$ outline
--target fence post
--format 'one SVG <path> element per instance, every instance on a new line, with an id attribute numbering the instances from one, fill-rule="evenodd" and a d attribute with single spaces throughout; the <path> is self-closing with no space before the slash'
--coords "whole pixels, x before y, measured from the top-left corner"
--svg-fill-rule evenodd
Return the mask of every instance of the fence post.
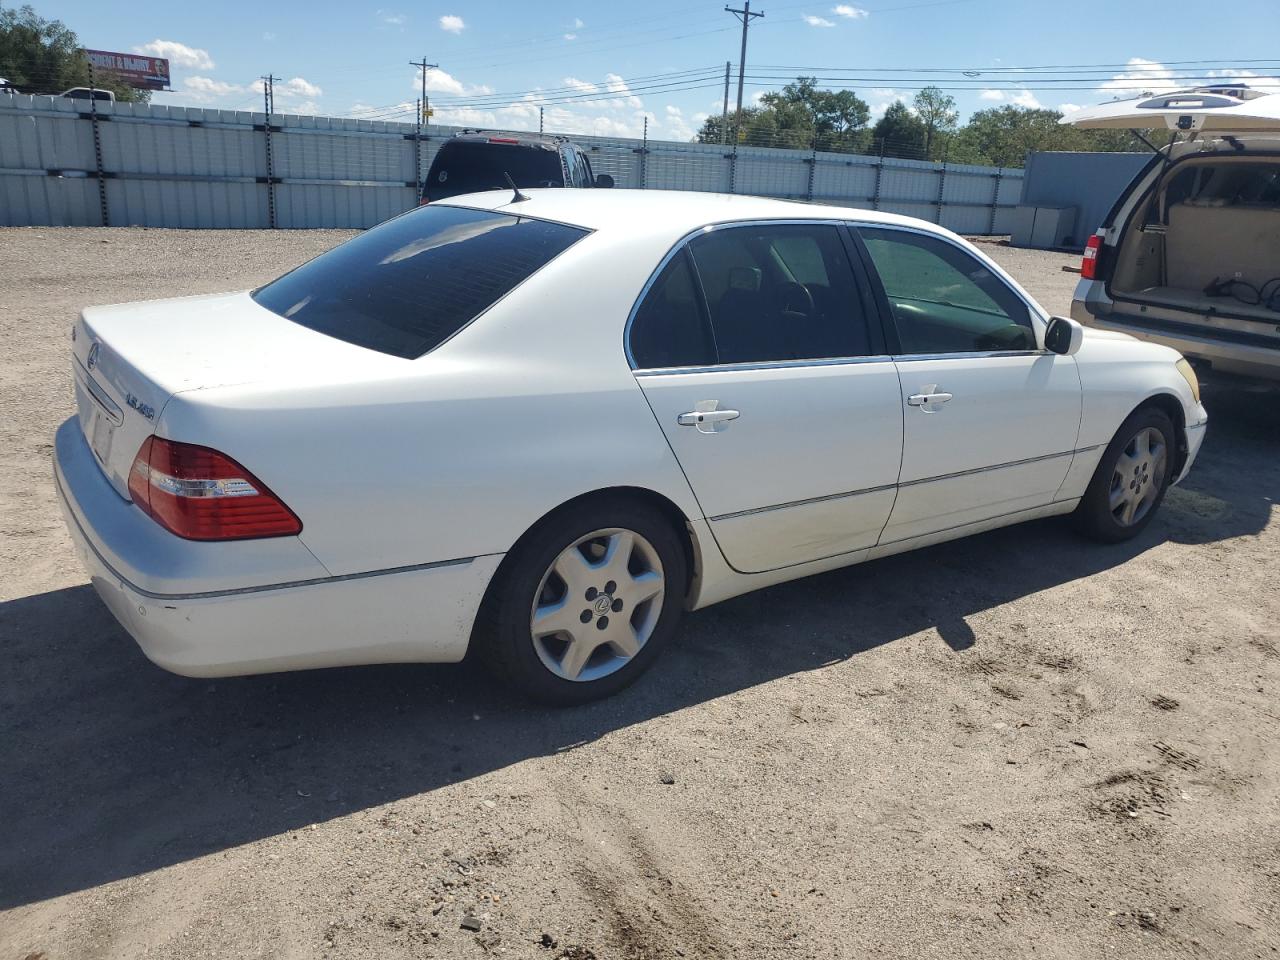
<path id="1" fill-rule="evenodd" d="M 809 167 L 806 200 L 812 202 L 814 194 L 815 177 L 817 158 L 817 132 L 815 127 L 812 143 L 812 148 L 810 157 L 808 160 Z"/>
<path id="2" fill-rule="evenodd" d="M 96 108 L 96 99 L 94 95 L 96 88 L 92 61 L 89 61 L 90 105 L 90 114 L 95 157 L 95 171 L 99 195 L 100 207 L 101 225 L 105 227 L 110 226 L 108 199 L 103 162 L 100 132 L 99 117 Z"/>
<path id="3" fill-rule="evenodd" d="M 268 210 L 269 228 L 275 229 L 277 225 L 274 185 L 274 173 L 271 134 L 273 111 L 273 85 L 274 77 L 270 75 L 264 78 L 264 106 L 265 120 L 264 124 Z"/>
<path id="4" fill-rule="evenodd" d="M 944 196 L 947 163 L 946 159 L 948 152 L 944 146 L 944 155 L 938 173 L 938 191 L 936 201 L 936 223 L 941 225 L 943 216 Z"/>
<path id="5" fill-rule="evenodd" d="M 415 205 L 421 202 L 423 190 L 422 185 L 421 155 L 423 110 L 422 101 L 420 97 L 417 101 L 417 107 L 414 142 L 415 178 Z"/>
<path id="6" fill-rule="evenodd" d="M 872 209 L 878 211 L 880 207 L 882 176 L 884 165 L 885 140 L 881 137 L 878 158 L 876 164 L 876 173 L 874 189 L 874 193 L 872 199 Z"/>
<path id="7" fill-rule="evenodd" d="M 993 175 L 993 188 L 991 200 L 988 234 L 995 235 L 995 228 L 1003 167 L 997 167 L 996 171 Z"/>

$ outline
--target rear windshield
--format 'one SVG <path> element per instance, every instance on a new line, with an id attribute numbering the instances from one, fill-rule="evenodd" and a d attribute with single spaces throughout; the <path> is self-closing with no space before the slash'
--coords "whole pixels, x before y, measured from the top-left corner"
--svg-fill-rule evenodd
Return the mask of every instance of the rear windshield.
<path id="1" fill-rule="evenodd" d="M 474 141 L 451 141 L 443 146 L 431 166 L 425 190 L 426 200 L 438 200 L 467 193 L 508 188 L 505 173 L 520 187 L 561 187 L 565 183 L 558 150 L 539 147 Z"/>
<path id="2" fill-rule="evenodd" d="M 368 230 L 252 293 L 258 304 L 303 326 L 353 344 L 407 359 L 419 357 L 443 342 L 588 232 L 578 228 L 501 213 L 445 206 L 425 206 Z"/>

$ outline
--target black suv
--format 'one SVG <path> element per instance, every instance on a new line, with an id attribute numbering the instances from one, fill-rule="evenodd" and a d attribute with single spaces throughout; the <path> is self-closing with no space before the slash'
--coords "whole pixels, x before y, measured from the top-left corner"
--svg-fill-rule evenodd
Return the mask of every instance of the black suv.
<path id="1" fill-rule="evenodd" d="M 422 202 L 436 201 L 462 194 L 508 188 L 507 175 L 519 187 L 613 187 L 613 180 L 608 174 L 594 175 L 587 155 L 580 147 L 563 137 L 481 131 L 466 131 L 446 141 L 432 162 L 426 181 Z"/>

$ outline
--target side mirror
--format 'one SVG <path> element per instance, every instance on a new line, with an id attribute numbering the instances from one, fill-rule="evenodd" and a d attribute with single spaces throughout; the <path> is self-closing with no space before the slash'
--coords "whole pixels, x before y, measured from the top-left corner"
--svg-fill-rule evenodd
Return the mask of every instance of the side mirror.
<path id="1" fill-rule="evenodd" d="M 598 188 L 610 188 L 614 187 L 614 180 L 610 174 L 598 174 L 595 179 L 595 186 Z"/>
<path id="2" fill-rule="evenodd" d="M 1076 320 L 1059 316 L 1051 318 L 1045 334 L 1045 348 L 1054 353 L 1066 356 L 1071 356 L 1077 353 L 1082 346 L 1084 334 L 1084 328 Z"/>

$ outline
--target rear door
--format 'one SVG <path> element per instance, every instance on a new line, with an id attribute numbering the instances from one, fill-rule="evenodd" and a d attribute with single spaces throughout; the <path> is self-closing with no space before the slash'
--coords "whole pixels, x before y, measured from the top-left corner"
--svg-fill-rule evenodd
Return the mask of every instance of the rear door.
<path id="1" fill-rule="evenodd" d="M 853 556 L 875 544 L 892 508 L 902 446 L 902 415 L 897 372 L 884 347 L 867 286 L 850 259 L 843 228 L 828 221 L 728 225 L 704 231 L 670 256 L 636 309 L 628 329 L 628 350 L 637 379 L 686 475 L 726 559 L 737 571 L 758 572 L 835 556 Z"/>
<path id="2" fill-rule="evenodd" d="M 882 306 L 891 321 L 889 333 L 901 381 L 901 410 L 904 420 L 904 444 L 898 495 L 880 543 L 887 544 L 952 529 L 1051 503 L 1064 479 L 1074 453 L 1081 415 L 1081 387 L 1074 359 L 1041 350 L 1032 311 L 1019 293 L 964 247 L 936 234 L 905 228 L 858 226 L 857 235 L 872 267 Z"/>

